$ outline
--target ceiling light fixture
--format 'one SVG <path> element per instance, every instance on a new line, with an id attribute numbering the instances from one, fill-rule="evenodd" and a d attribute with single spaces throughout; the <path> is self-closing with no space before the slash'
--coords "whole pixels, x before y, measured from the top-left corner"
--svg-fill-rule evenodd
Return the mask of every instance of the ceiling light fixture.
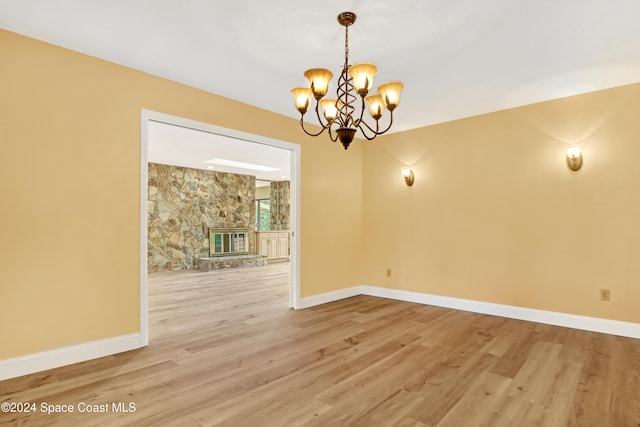
<path id="1" fill-rule="evenodd" d="M 321 99 L 326 95 L 333 73 L 326 69 L 317 68 L 307 70 L 304 74 L 309 81 L 310 87 L 299 87 L 292 90 L 296 107 L 301 114 L 300 124 L 305 133 L 311 136 L 317 136 L 328 130 L 330 138 L 334 142 L 339 139 L 346 151 L 358 130 L 366 139 L 371 140 L 389 130 L 393 122 L 393 111 L 398 105 L 403 84 L 399 82 L 392 82 L 384 84 L 378 87 L 379 94 L 367 96 L 373 85 L 373 79 L 378 70 L 377 66 L 369 63 L 349 64 L 348 28 L 355 23 L 356 15 L 352 12 L 342 12 L 337 18 L 339 23 L 345 27 L 345 62 L 338 81 L 337 99 Z M 322 129 L 316 133 L 309 132 L 304 126 L 303 118 L 311 102 L 312 96 L 316 101 L 315 110 L 318 121 Z M 368 103 L 371 116 L 376 120 L 373 128 L 363 120 L 365 101 Z M 379 121 L 383 114 L 385 107 L 390 113 L 389 124 L 384 130 L 380 130 Z M 361 101 L 359 111 L 355 105 L 359 94 Z M 324 120 L 319 113 L 322 105 Z"/>

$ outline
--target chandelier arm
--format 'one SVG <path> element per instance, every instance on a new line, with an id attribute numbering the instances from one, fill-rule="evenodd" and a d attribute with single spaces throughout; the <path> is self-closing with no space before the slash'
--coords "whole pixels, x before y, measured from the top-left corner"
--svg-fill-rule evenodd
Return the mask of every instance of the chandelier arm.
<path id="1" fill-rule="evenodd" d="M 358 123 L 358 126 L 361 130 L 365 129 L 361 126 L 363 125 L 372 133 L 376 135 L 382 134 L 379 131 L 379 120 L 376 120 L 376 129 L 374 130 L 366 121 L 362 120 Z M 364 134 L 364 130 L 362 133 Z"/>
<path id="2" fill-rule="evenodd" d="M 336 142 L 338 138 L 338 136 L 336 133 L 334 137 L 334 135 L 332 131 L 332 127 L 330 125 L 326 128 L 328 128 L 328 132 L 331 140 L 332 142 Z"/>
<path id="3" fill-rule="evenodd" d="M 393 110 L 391 110 L 390 113 L 390 120 L 388 125 L 387 128 L 381 131 L 376 131 L 376 135 L 380 135 L 386 133 L 391 127 L 393 123 Z"/>
<path id="4" fill-rule="evenodd" d="M 326 128 L 330 126 L 331 122 L 328 121 L 326 124 L 324 124 L 319 111 L 319 107 L 320 105 L 318 100 L 316 98 L 316 103 L 315 110 L 318 121 L 321 126 L 326 129 Z"/>
<path id="5" fill-rule="evenodd" d="M 363 121 L 364 112 L 366 108 L 364 96 L 361 96 L 361 98 L 360 117 L 356 120 L 355 119 L 354 124 L 356 127 L 360 127 L 360 124 L 364 122 L 365 126 L 374 132 L 368 125 L 367 123 Z"/>
<path id="6" fill-rule="evenodd" d="M 366 122 L 362 121 L 361 123 L 365 125 L 368 129 L 376 135 L 381 135 L 387 132 L 391 127 L 393 123 L 393 109 L 390 113 L 390 121 L 388 125 L 384 130 L 380 131 L 379 128 L 379 122 L 380 121 L 376 120 L 376 128 L 375 130 L 370 127 Z M 362 130 L 362 128 L 359 123 L 359 126 Z"/>
<path id="7" fill-rule="evenodd" d="M 362 121 L 357 126 L 363 136 L 368 140 L 372 140 L 376 138 L 378 135 L 378 133 L 374 131 L 373 130 L 366 122 Z M 367 129 L 371 132 L 373 133 L 370 137 L 365 130 Z M 363 123 L 366 128 L 362 127 Z"/>
<path id="8" fill-rule="evenodd" d="M 304 126 L 303 116 L 301 116 L 300 121 L 300 125 L 303 130 L 307 135 L 315 137 L 320 135 L 329 127 L 327 126 L 323 126 L 321 130 L 319 132 L 315 133 L 309 132 Z"/>

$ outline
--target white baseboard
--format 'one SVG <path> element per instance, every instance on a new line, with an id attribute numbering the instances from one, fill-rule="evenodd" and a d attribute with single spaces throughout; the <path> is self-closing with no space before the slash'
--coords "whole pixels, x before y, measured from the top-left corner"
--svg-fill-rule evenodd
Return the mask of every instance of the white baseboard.
<path id="1" fill-rule="evenodd" d="M 135 333 L 127 335 L 81 344 L 43 352 L 0 361 L 0 381 L 71 364 L 85 361 L 118 353 L 135 349 L 142 347 L 140 333 Z"/>
<path id="2" fill-rule="evenodd" d="M 349 288 L 343 289 L 327 293 L 316 295 L 309 297 L 305 297 L 300 299 L 300 308 L 302 309 L 311 307 L 315 306 L 344 299 L 362 294 L 361 286 L 357 286 Z"/>
<path id="3" fill-rule="evenodd" d="M 361 285 L 342 290 L 305 298 L 302 299 L 302 309 L 358 295 L 366 295 L 422 304 L 473 312 L 565 327 L 620 336 L 640 339 L 640 324 L 550 311 L 456 298 L 440 296 L 416 292 L 391 289 L 365 285 Z"/>

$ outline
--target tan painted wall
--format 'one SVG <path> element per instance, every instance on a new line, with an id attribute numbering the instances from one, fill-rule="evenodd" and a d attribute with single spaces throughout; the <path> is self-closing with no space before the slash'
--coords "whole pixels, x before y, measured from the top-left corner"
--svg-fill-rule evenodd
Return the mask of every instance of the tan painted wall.
<path id="1" fill-rule="evenodd" d="M 640 181 L 640 84 L 637 84 L 485 115 L 387 136 L 363 149 L 363 208 L 364 214 L 363 283 L 397 289 L 634 322 L 640 322 Z M 577 173 L 570 172 L 566 165 L 565 146 L 581 142 L 585 166 Z M 406 165 L 415 169 L 416 181 L 413 187 L 406 187 L 399 170 Z M 599 288 L 611 288 L 611 302 L 600 302 Z M 385 277 L 386 268 L 392 268 L 392 277 Z"/>
<path id="2" fill-rule="evenodd" d="M 358 265 L 361 239 L 361 149 L 357 143 L 346 154 L 338 145 L 304 136 L 295 120 L 104 61 L 0 30 L 0 179 L 2 183 L 0 217 L 0 360 L 139 331 L 139 160 L 141 108 L 296 143 L 302 144 L 301 263 L 302 297 L 351 286 L 359 281 Z M 345 235 L 344 244 L 336 247 L 328 233 Z M 333 166 L 329 175 L 324 168 L 327 163 Z"/>

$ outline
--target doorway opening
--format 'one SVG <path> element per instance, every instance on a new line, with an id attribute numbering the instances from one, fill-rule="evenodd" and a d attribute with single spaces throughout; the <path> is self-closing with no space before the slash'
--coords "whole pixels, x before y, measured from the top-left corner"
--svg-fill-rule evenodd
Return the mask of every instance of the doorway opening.
<path id="1" fill-rule="evenodd" d="M 154 126 L 163 125 L 182 132 L 191 131 L 195 137 L 214 138 L 229 147 L 243 147 L 246 153 L 274 153 L 286 159 L 286 165 L 281 168 L 286 171 L 286 175 L 279 176 L 275 179 L 287 179 L 290 187 L 289 226 L 289 262 L 290 272 L 289 307 L 300 308 L 299 279 L 300 275 L 299 250 L 299 211 L 300 189 L 299 185 L 300 173 L 300 158 L 301 154 L 299 145 L 258 135 L 250 134 L 148 110 L 142 110 L 141 117 L 140 187 L 140 328 L 141 346 L 147 346 L 149 341 L 148 324 L 148 259 L 147 255 L 149 234 L 148 229 L 149 218 L 147 209 L 149 185 L 149 150 L 152 134 L 151 130 Z M 207 169 L 232 173 L 233 167 L 248 168 L 260 166 L 252 163 L 251 156 L 247 156 L 248 160 L 225 165 L 225 159 L 215 158 L 210 159 L 199 158 L 198 162 L 208 163 L 208 159 L 213 166 L 198 166 L 199 169 Z M 173 150 L 171 154 L 173 161 L 162 163 L 178 166 L 190 167 L 185 159 L 190 156 L 195 159 L 193 151 L 197 149 L 187 144 L 184 138 L 180 141 L 173 141 L 172 144 L 179 144 L 180 150 Z M 278 173 L 278 167 L 271 167 L 272 171 Z"/>

